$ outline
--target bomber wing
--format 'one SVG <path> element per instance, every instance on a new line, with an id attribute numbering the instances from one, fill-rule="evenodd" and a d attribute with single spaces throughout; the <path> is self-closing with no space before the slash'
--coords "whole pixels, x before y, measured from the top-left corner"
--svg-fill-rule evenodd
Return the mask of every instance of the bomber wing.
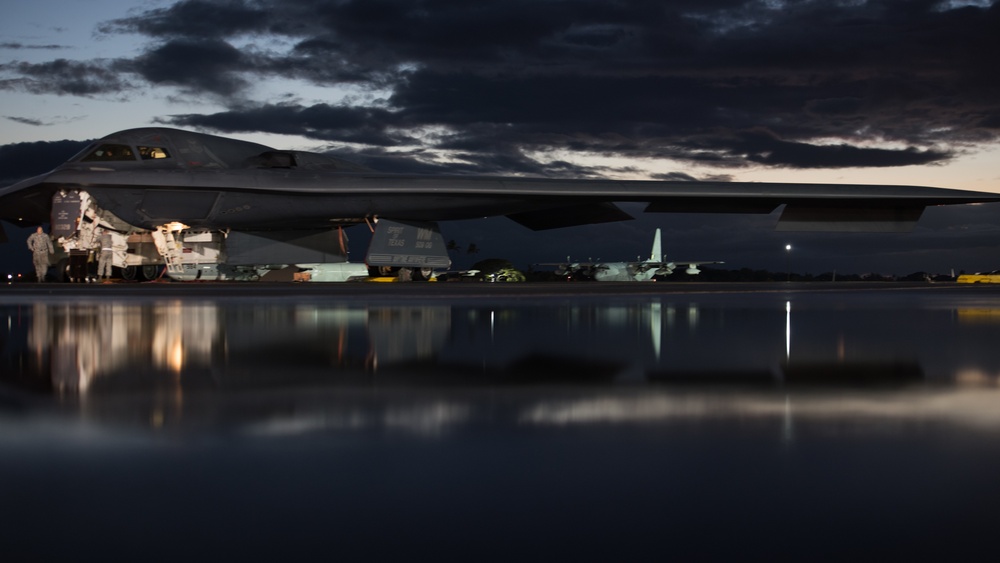
<path id="1" fill-rule="evenodd" d="M 430 176 L 387 174 L 369 171 L 320 154 L 277 150 L 258 144 L 174 129 L 148 128 L 120 132 L 102 139 L 52 172 L 0 189 L 0 218 L 18 224 L 38 224 L 49 220 L 52 196 L 60 191 L 85 190 L 100 206 L 130 224 L 149 229 L 168 221 L 180 221 L 191 226 L 222 229 L 317 228 L 381 217 L 407 221 L 439 221 L 504 215 L 534 230 L 630 219 L 614 202 L 645 202 L 647 212 L 769 213 L 784 205 L 778 228 L 784 230 L 906 231 L 913 226 L 926 206 L 1000 201 L 1000 194 L 912 186 L 661 181 L 575 180 L 513 177 Z"/>

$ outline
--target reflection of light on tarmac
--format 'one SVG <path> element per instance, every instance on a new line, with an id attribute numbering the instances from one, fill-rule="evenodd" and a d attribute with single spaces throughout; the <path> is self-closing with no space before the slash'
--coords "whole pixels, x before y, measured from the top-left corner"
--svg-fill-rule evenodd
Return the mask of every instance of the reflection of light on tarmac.
<path id="1" fill-rule="evenodd" d="M 459 426 L 469 421 L 474 410 L 470 405 L 460 402 L 450 402 L 438 400 L 426 403 L 401 406 L 389 406 L 376 413 L 367 413 L 360 409 L 348 407 L 342 412 L 308 412 L 288 417 L 282 417 L 251 425 L 246 430 L 247 434 L 266 436 L 289 436 L 306 434 L 321 431 L 357 431 L 375 428 L 400 431 L 424 437 L 437 437 L 451 427 Z"/>
<path id="2" fill-rule="evenodd" d="M 518 423 L 548 426 L 666 422 L 674 420 L 751 419 L 761 418 L 781 421 L 783 429 L 790 437 L 793 408 L 795 422 L 832 422 L 863 425 L 868 422 L 884 423 L 888 421 L 907 423 L 939 422 L 978 427 L 1000 428 L 1000 390 L 976 388 L 952 388 L 879 393 L 842 391 L 836 392 L 803 393 L 799 395 L 770 395 L 694 393 L 680 396 L 601 397 L 545 401 L 522 411 Z"/>
<path id="3" fill-rule="evenodd" d="M 384 422 L 386 427 L 404 430 L 421 435 L 431 436 L 440 434 L 446 427 L 462 423 L 469 419 L 471 409 L 467 405 L 450 403 L 441 401 L 412 407 L 390 409 L 385 413 Z"/>
<path id="4" fill-rule="evenodd" d="M 954 378 L 955 383 L 960 385 L 974 387 L 972 386 L 991 387 L 1000 386 L 1000 374 L 994 373 L 988 373 L 982 370 L 973 368 L 964 368 L 956 371 Z"/>
<path id="5" fill-rule="evenodd" d="M 545 402 L 523 411 L 517 421 L 526 424 L 549 425 L 560 425 L 637 422 L 679 417 L 699 416 L 709 414 L 713 409 L 711 402 L 695 398 L 680 400 L 670 397 L 661 396 L 657 397 L 629 398 L 607 397 L 590 398 L 571 401 L 559 401 Z"/>
<path id="6" fill-rule="evenodd" d="M 659 362 L 661 356 L 662 334 L 662 315 L 661 310 L 662 304 L 658 301 L 654 301 L 650 303 L 650 329 L 656 362 Z"/>
<path id="7" fill-rule="evenodd" d="M 184 364 L 184 350 L 183 341 L 176 337 L 171 344 L 167 358 L 167 364 L 174 373 L 179 373 L 183 370 Z"/>
<path id="8" fill-rule="evenodd" d="M 782 442 L 787 445 L 792 443 L 794 440 L 794 420 L 792 414 L 792 406 L 790 397 L 786 395 L 785 400 L 785 405 L 782 428 Z"/>
<path id="9" fill-rule="evenodd" d="M 630 308 L 621 306 L 608 306 L 597 310 L 596 313 L 604 324 L 611 327 L 625 327 L 630 325 L 629 321 L 632 311 Z"/>
<path id="10" fill-rule="evenodd" d="M 448 337 L 451 327 L 451 308 L 438 306 L 395 307 L 374 307 L 367 310 L 367 330 L 371 356 L 368 362 L 374 372 L 378 365 L 384 366 L 398 364 L 414 360 L 431 358 L 439 351 Z M 490 325 L 491 339 L 494 328 L 494 311 L 490 312 Z"/>
<path id="11" fill-rule="evenodd" d="M 186 300 L 102 303 L 51 303 L 34 305 L 30 323 L 8 315 L 8 326 L 30 328 L 24 363 L 38 362 L 36 373 L 46 373 L 59 393 L 90 393 L 88 409 L 113 391 L 153 393 L 140 418 L 155 427 L 168 426 L 182 414 L 188 418 L 192 405 L 180 393 L 259 384 L 251 376 L 261 375 L 260 383 L 295 394 L 295 385 L 395 385 L 431 386 L 458 381 L 482 362 L 484 378 L 467 378 L 477 384 L 498 381 L 497 396 L 509 382 L 507 369 L 529 352 L 554 350 L 555 360 L 612 359 L 607 382 L 645 384 L 644 397 L 604 392 L 590 393 L 575 400 L 537 393 L 506 413 L 520 424 L 558 425 L 710 420 L 718 417 L 765 418 L 791 439 L 793 415 L 797 440 L 803 435 L 803 420 L 942 420 L 994 424 L 1000 417 L 989 412 L 986 405 L 1000 413 L 999 373 L 995 354 L 984 360 L 973 355 L 929 372 L 935 381 L 954 381 L 956 389 L 987 392 L 985 399 L 940 389 L 903 393 L 858 391 L 855 378 L 825 394 L 804 391 L 813 383 L 788 376 L 779 388 L 775 381 L 754 379 L 781 360 L 776 314 L 781 301 L 769 301 L 760 321 L 752 325 L 737 324 L 709 302 L 700 305 L 660 297 L 605 307 L 578 303 L 543 309 L 545 316 L 522 312 L 519 306 L 469 309 L 453 329 L 452 306 L 297 305 L 292 314 L 286 305 L 219 305 Z M 387 428 L 431 436 L 484 414 L 480 404 L 452 401 L 447 397 L 376 408 L 298 413 L 279 412 L 273 431 L 291 433 L 313 429 Z M 924 383 L 918 358 L 909 363 L 852 349 L 852 363 L 845 366 L 845 333 L 824 331 L 821 353 L 815 354 L 814 315 L 802 315 L 802 301 L 798 307 L 799 338 L 795 376 L 852 375 L 858 370 L 871 374 L 876 385 Z M 700 376 L 703 362 L 709 381 L 707 391 L 688 384 L 660 393 L 673 374 Z M 750 393 L 717 392 L 746 373 Z M 786 363 L 790 359 L 791 303 L 786 300 Z M 649 338 L 658 364 L 664 354 L 670 366 L 650 366 Z M 270 375 L 297 369 L 290 384 Z M 381 364 L 387 378 L 368 377 Z M 832 377 L 821 380 L 821 385 L 839 385 Z M 836 360 L 830 357 L 831 340 L 836 342 Z M 909 347 L 895 356 L 914 357 Z M 371 350 L 370 364 L 361 364 Z M 591 375 L 583 363 L 582 376 Z"/>
<path id="12" fill-rule="evenodd" d="M 790 316 L 791 310 L 791 305 L 790 301 L 786 301 L 785 309 L 786 311 L 786 325 L 785 329 L 786 343 L 786 361 L 790 360 L 790 352 L 791 330 Z"/>
<path id="13" fill-rule="evenodd" d="M 211 362 L 212 349 L 219 331 L 218 306 L 212 303 L 188 304 L 178 301 L 153 305 L 151 312 L 154 323 L 152 328 L 151 345 L 154 366 L 162 367 L 175 374 L 180 374 L 189 362 L 207 364 Z"/>
<path id="14" fill-rule="evenodd" d="M 87 393 L 99 377 L 118 371 L 141 373 L 151 368 L 163 368 L 174 374 L 180 374 L 193 359 L 207 366 L 211 361 L 211 353 L 219 331 L 217 308 L 214 304 L 186 304 L 176 301 L 146 305 L 126 303 L 35 304 L 27 346 L 34 352 L 37 364 L 42 367 L 48 359 L 50 376 L 55 389 L 65 393 Z"/>
<path id="15" fill-rule="evenodd" d="M 1000 308 L 989 306 L 989 307 L 963 308 L 957 309 L 957 318 L 960 323 L 967 324 L 995 324 L 1000 323 Z"/>
<path id="16" fill-rule="evenodd" d="M 245 430 L 246 434 L 262 436 L 291 436 L 307 434 L 313 432 L 328 430 L 344 431 L 359 430 L 372 426 L 371 419 L 361 412 L 355 411 L 347 411 L 343 413 L 314 413 L 302 414 L 291 417 L 286 417 L 271 419 L 261 423 L 249 425 Z"/>
<path id="17" fill-rule="evenodd" d="M 674 305 L 668 303 L 666 310 L 666 324 L 668 329 L 672 329 L 675 325 L 676 321 L 676 309 Z"/>
<path id="18" fill-rule="evenodd" d="M 301 328 L 310 327 L 335 326 L 364 325 L 368 319 L 368 310 L 361 307 L 352 307 L 338 306 L 322 308 L 310 303 L 310 305 L 296 305 L 293 310 L 294 325 Z"/>

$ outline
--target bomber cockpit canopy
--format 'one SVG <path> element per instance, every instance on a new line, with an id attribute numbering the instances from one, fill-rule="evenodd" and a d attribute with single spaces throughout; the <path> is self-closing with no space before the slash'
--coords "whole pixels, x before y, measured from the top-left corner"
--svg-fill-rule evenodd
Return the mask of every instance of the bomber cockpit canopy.
<path id="1" fill-rule="evenodd" d="M 237 168 L 247 157 L 272 149 L 260 144 L 167 128 L 141 128 L 117 132 L 99 140 L 72 159 L 71 162 L 90 163 L 116 163 L 133 162 L 185 168 Z"/>
<path id="2" fill-rule="evenodd" d="M 139 160 L 158 160 L 171 158 L 169 148 L 161 146 L 139 146 L 133 147 L 129 145 L 113 143 L 102 143 L 84 152 L 80 162 L 125 162 Z"/>
<path id="3" fill-rule="evenodd" d="M 369 169 L 349 161 L 324 154 L 301 151 L 281 151 L 256 143 L 167 128 L 142 128 L 117 132 L 99 140 L 70 160 L 75 163 L 122 163 L 129 162 L 186 168 L 286 168 L 334 170 L 353 172 L 369 171 Z"/>

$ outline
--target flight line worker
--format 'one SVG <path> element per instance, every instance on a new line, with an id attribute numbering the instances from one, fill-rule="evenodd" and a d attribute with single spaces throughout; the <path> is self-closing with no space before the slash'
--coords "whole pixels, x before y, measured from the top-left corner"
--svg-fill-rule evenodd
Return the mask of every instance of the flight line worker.
<path id="1" fill-rule="evenodd" d="M 98 277 L 106 280 L 111 277 L 112 269 L 113 241 L 111 234 L 105 230 L 100 230 L 100 251 L 98 263 Z"/>
<path id="2" fill-rule="evenodd" d="M 43 228 L 39 226 L 34 234 L 30 235 L 27 240 L 28 248 L 33 252 L 33 262 L 36 272 L 38 282 L 44 282 L 46 273 L 49 265 L 49 254 L 55 253 L 51 240 L 47 234 L 45 234 Z"/>

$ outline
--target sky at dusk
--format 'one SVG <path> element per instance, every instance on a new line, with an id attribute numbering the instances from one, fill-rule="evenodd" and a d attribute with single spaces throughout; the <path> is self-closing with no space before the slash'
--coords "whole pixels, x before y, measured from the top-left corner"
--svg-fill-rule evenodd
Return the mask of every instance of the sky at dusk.
<path id="1" fill-rule="evenodd" d="M 52 169 L 90 140 L 123 129 L 147 126 L 176 127 L 254 141 L 280 148 L 328 151 L 384 171 L 590 178 L 821 182 L 918 185 L 1000 192 L 1000 5 L 985 0 L 787 0 L 476 0 L 160 0 L 133 2 L 39 0 L 8 5 L 0 24 L 0 181 L 2 185 Z M 776 216 L 645 214 L 633 206 L 637 221 L 534 233 L 504 218 L 442 223 L 445 238 L 479 247 L 479 255 L 454 254 L 457 267 L 485 257 L 507 257 L 520 266 L 566 258 L 625 260 L 648 254 L 654 228 L 664 229 L 664 248 L 670 258 L 726 261 L 728 267 L 791 269 L 801 272 L 985 271 L 1000 268 L 1000 206 L 989 205 L 929 209 L 914 232 L 906 234 L 775 233 Z M 0 247 L 2 260 L 31 266 L 19 231 L 6 226 L 12 241 Z M 357 226 L 347 231 L 360 246 L 367 238 Z"/>

